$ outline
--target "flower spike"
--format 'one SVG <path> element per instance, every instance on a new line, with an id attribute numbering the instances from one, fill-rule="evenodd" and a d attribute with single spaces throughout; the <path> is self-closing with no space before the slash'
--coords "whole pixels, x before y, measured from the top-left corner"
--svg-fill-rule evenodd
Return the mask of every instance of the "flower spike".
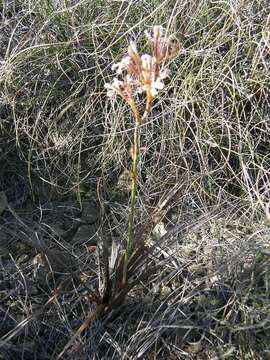
<path id="1" fill-rule="evenodd" d="M 145 94 L 146 100 L 146 111 L 149 112 L 150 110 L 153 98 L 157 96 L 159 91 L 165 87 L 164 81 L 169 75 L 168 69 L 161 69 L 162 64 L 177 51 L 178 47 L 172 44 L 174 36 L 164 36 L 164 30 L 162 26 L 157 25 L 153 27 L 152 36 L 145 30 L 145 34 L 151 46 L 152 51 L 152 55 L 146 54 L 140 55 L 135 42 L 131 40 L 128 49 L 128 54 L 124 56 L 120 62 L 112 65 L 112 70 L 115 71 L 117 76 L 122 76 L 122 80 L 114 78 L 112 84 L 105 84 L 107 90 L 107 94 L 110 98 L 117 94 L 134 107 L 135 102 L 134 97 L 138 94 Z"/>

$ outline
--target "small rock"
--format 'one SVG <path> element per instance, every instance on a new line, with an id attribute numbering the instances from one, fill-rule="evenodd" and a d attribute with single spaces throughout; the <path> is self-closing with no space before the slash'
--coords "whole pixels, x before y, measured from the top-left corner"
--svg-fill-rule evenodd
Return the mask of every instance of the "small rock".
<path id="1" fill-rule="evenodd" d="M 81 225 L 78 229 L 73 238 L 71 241 L 71 244 L 79 244 L 86 243 L 86 241 L 88 245 L 93 244 L 91 245 L 96 245 L 97 241 L 97 227 L 94 225 Z"/>
<path id="2" fill-rule="evenodd" d="M 165 226 L 163 222 L 161 222 L 157 224 L 156 225 L 153 230 L 152 232 L 155 238 L 156 239 L 158 240 L 162 238 L 162 237 L 166 235 L 167 231 L 165 228 Z"/>

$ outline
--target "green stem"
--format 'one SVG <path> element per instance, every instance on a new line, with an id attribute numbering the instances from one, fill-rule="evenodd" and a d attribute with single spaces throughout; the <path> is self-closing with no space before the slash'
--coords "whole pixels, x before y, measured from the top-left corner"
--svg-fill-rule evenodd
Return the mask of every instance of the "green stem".
<path id="1" fill-rule="evenodd" d="M 137 197 L 138 167 L 139 160 L 140 156 L 140 134 L 141 116 L 136 108 L 132 108 L 134 113 L 136 122 L 135 123 L 134 133 L 133 150 L 133 154 L 132 158 L 133 160 L 131 174 L 132 182 L 132 186 L 130 202 L 130 211 L 128 221 L 128 232 L 127 245 L 124 259 L 123 280 L 123 285 L 126 285 L 128 278 L 128 263 L 133 242 L 134 238 L 134 227 L 135 209 Z"/>

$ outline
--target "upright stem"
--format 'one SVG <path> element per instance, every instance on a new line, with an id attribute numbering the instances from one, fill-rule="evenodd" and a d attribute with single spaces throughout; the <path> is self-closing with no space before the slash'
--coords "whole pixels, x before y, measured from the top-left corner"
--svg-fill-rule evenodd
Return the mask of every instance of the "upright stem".
<path id="1" fill-rule="evenodd" d="M 123 280 L 124 286 L 127 282 L 128 268 L 128 263 L 134 237 L 134 226 L 135 210 L 137 195 L 138 171 L 138 166 L 140 155 L 140 134 L 141 116 L 138 111 L 136 106 L 131 106 L 135 117 L 135 123 L 133 144 L 132 155 L 132 167 L 131 172 L 132 186 L 130 202 L 130 211 L 128 221 L 128 232 L 127 245 L 124 259 Z"/>

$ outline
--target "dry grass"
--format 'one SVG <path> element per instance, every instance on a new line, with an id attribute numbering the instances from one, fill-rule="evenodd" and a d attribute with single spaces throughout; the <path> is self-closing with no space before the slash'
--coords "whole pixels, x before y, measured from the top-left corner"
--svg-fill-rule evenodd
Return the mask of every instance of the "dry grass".
<path id="1" fill-rule="evenodd" d="M 84 275 L 83 283 L 73 282 L 44 312 L 42 307 L 52 295 L 52 290 L 71 276 L 47 275 L 42 269 L 39 275 L 33 262 L 37 251 L 19 243 L 30 234 L 7 210 L 0 217 L 1 234 L 0 307 L 0 358 L 9 359 L 55 359 L 92 309 L 87 290 L 104 287 L 102 247 L 99 243 L 94 253 L 83 244 L 75 246 L 57 236 L 51 227 L 56 215 L 51 210 L 49 202 L 73 209 L 65 219 L 73 223 L 80 215 L 80 206 L 97 197 L 97 190 L 104 209 L 97 234 L 106 235 L 115 252 L 110 253 L 111 258 L 121 253 L 127 230 L 128 185 L 124 177 L 125 170 L 130 168 L 129 150 L 132 137 L 132 120 L 130 110 L 119 101 L 107 101 L 104 85 L 113 76 L 111 65 L 123 56 L 131 36 L 143 47 L 143 31 L 158 23 L 181 39 L 183 47 L 176 61 L 171 64 L 172 76 L 161 98 L 155 101 L 152 113 L 142 128 L 142 151 L 136 227 L 146 222 L 164 194 L 178 184 L 180 189 L 164 215 L 163 223 L 168 233 L 160 239 L 151 238 L 149 247 L 153 250 L 141 265 L 142 272 L 149 269 L 149 274 L 131 292 L 117 314 L 112 313 L 92 323 L 89 330 L 82 334 L 67 352 L 65 358 L 109 359 L 267 359 L 269 355 L 269 226 L 265 220 L 265 207 L 269 200 L 269 79 L 270 58 L 269 5 L 265 0 L 187 1 L 108 1 L 104 0 L 56 1 L 4 0 L 0 8 L 0 144 L 1 186 L 11 204 L 21 216 L 22 221 L 43 237 L 50 247 L 69 251 L 77 263 L 77 267 Z"/>

